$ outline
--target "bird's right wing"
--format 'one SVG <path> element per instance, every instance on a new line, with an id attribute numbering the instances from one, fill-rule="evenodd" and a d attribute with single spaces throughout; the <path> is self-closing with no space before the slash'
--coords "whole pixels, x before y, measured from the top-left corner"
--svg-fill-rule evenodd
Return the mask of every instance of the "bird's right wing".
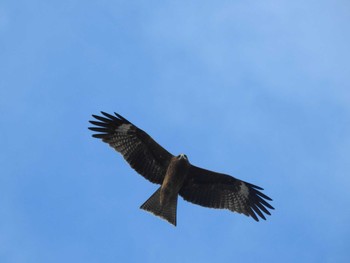
<path id="1" fill-rule="evenodd" d="M 89 127 L 90 130 L 98 132 L 92 136 L 101 139 L 123 155 L 124 158 L 130 165 L 134 169 L 140 174 L 153 183 L 160 184 L 162 183 L 169 163 L 173 155 L 166 150 L 155 141 L 145 132 L 137 127 L 117 113 L 114 116 L 104 112 L 101 112 L 104 116 L 91 115 L 99 121 L 90 121 L 91 124 L 96 125 L 93 127 Z"/>
<path id="2" fill-rule="evenodd" d="M 240 213 L 242 213 L 247 216 L 251 216 L 254 220 L 259 221 L 258 216 L 265 220 L 266 219 L 263 213 L 270 215 L 270 213 L 266 208 L 274 209 L 266 200 L 271 201 L 273 200 L 259 191 L 264 189 L 257 186 L 240 180 L 228 175 L 207 170 L 191 165 L 186 179 L 179 193 L 185 200 L 205 207 L 227 209 Z"/>

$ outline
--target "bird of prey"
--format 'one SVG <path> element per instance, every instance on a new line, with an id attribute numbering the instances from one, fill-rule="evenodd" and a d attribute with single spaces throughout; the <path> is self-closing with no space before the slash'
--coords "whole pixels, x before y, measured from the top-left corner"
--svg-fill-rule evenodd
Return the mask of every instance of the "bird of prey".
<path id="1" fill-rule="evenodd" d="M 176 226 L 177 201 L 179 195 L 185 200 L 198 205 L 211 208 L 226 209 L 235 212 L 241 213 L 247 216 L 251 216 L 254 220 L 259 221 L 259 217 L 266 220 L 264 213 L 268 215 L 271 215 L 267 208 L 274 209 L 267 201 L 273 200 L 261 192 L 262 188 L 225 174 L 215 172 L 204 169 L 191 164 L 185 154 L 174 156 L 161 146 L 145 132 L 137 127 L 119 114 L 111 115 L 105 112 L 101 112 L 103 116 L 91 115 L 97 120 L 89 121 L 95 126 L 88 129 L 97 132 L 91 136 L 101 139 L 119 152 L 134 170 L 153 183 L 161 185 L 155 192 L 140 208 L 152 213 L 166 220 L 170 223 Z"/>

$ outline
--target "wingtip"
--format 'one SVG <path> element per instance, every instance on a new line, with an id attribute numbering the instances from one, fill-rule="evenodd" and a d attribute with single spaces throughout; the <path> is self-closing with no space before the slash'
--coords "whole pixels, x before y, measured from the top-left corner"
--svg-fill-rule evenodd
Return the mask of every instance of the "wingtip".
<path id="1" fill-rule="evenodd" d="M 119 114 L 115 112 L 113 113 L 121 120 L 127 123 L 131 124 L 132 123 L 125 118 Z"/>
<path id="2" fill-rule="evenodd" d="M 107 134 L 103 133 L 99 134 L 92 134 L 92 137 L 95 138 L 104 140 L 106 138 Z"/>
<path id="3" fill-rule="evenodd" d="M 111 119 L 116 118 L 110 114 L 107 113 L 103 111 L 101 111 L 101 114 L 105 116 L 106 117 L 110 118 Z"/>
<path id="4" fill-rule="evenodd" d="M 257 222 L 259 222 L 259 218 L 254 214 L 255 215 L 251 214 L 250 216 Z"/>

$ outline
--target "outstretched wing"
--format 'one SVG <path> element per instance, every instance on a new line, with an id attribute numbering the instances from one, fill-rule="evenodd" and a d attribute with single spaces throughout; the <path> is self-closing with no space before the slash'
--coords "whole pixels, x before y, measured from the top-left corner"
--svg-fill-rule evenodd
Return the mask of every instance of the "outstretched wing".
<path id="1" fill-rule="evenodd" d="M 96 125 L 93 127 L 89 127 L 90 130 L 99 132 L 91 136 L 101 139 L 123 155 L 124 158 L 130 165 L 134 169 L 140 174 L 153 183 L 162 184 L 168 164 L 173 156 L 156 142 L 145 132 L 137 127 L 117 113 L 114 116 L 104 112 L 101 112 L 104 116 L 91 115 L 99 121 L 90 121 L 91 124 Z"/>
<path id="2" fill-rule="evenodd" d="M 266 208 L 274 209 L 266 200 L 271 201 L 273 200 L 259 191 L 263 189 L 255 185 L 242 181 L 231 176 L 210 171 L 191 165 L 187 178 L 179 193 L 185 200 L 205 207 L 227 209 L 252 217 L 257 221 L 259 221 L 258 216 L 265 220 L 266 219 L 263 213 L 270 215 L 270 213 Z"/>

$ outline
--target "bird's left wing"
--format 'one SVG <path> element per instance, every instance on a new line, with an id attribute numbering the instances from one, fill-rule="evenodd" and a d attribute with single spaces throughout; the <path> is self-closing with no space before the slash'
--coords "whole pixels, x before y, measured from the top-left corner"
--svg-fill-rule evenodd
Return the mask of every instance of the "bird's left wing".
<path id="1" fill-rule="evenodd" d="M 145 132 L 137 127 L 116 112 L 114 116 L 104 112 L 101 112 L 104 116 L 91 115 L 98 121 L 90 121 L 91 124 L 96 125 L 93 127 L 89 127 L 90 130 L 98 132 L 92 136 L 101 139 L 123 155 L 124 158 L 130 165 L 134 169 L 140 174 L 153 183 L 161 184 L 163 181 L 167 167 L 173 155 L 166 150 L 155 141 Z"/>
<path id="2" fill-rule="evenodd" d="M 191 165 L 185 182 L 179 193 L 185 200 L 205 207 L 227 209 L 240 213 L 242 213 L 247 216 L 251 216 L 254 220 L 259 221 L 258 215 L 262 219 L 266 220 L 263 212 L 268 215 L 271 213 L 266 208 L 274 209 L 266 200 L 271 201 L 273 200 L 259 191 L 264 189 L 257 186 L 240 180 L 228 175 L 207 170 Z"/>

